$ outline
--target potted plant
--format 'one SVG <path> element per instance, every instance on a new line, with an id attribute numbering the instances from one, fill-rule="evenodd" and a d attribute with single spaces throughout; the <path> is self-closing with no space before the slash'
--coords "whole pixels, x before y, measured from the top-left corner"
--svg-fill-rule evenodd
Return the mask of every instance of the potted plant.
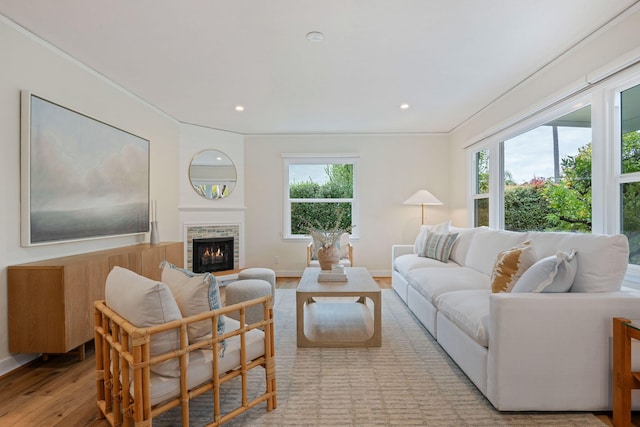
<path id="1" fill-rule="evenodd" d="M 330 270 L 332 265 L 338 263 L 340 258 L 340 251 L 338 243 L 342 234 L 351 232 L 355 225 L 350 225 L 346 227 L 341 225 L 342 211 L 339 209 L 335 224 L 330 228 L 322 228 L 314 226 L 307 222 L 304 228 L 314 241 L 314 245 L 318 245 L 317 252 L 317 257 L 322 270 Z"/>

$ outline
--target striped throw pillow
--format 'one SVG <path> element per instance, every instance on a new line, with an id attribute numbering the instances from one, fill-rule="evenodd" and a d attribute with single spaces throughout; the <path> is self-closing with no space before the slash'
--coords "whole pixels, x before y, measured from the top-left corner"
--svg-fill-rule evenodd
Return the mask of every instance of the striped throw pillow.
<path id="1" fill-rule="evenodd" d="M 459 233 L 448 233 L 444 234 L 428 232 L 423 249 L 422 253 L 418 254 L 421 256 L 431 258 L 443 262 L 448 262 L 449 256 L 452 250 L 453 244 Z"/>

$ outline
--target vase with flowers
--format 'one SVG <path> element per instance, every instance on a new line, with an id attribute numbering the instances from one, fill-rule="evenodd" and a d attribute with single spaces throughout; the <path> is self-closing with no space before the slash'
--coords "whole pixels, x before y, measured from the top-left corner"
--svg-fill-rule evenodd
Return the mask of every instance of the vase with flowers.
<path id="1" fill-rule="evenodd" d="M 342 211 L 338 211 L 336 223 L 330 228 L 326 228 L 316 227 L 308 223 L 303 228 L 310 234 L 314 242 L 314 246 L 317 245 L 317 256 L 321 270 L 331 270 L 332 265 L 339 263 L 340 257 L 340 251 L 338 243 L 342 234 L 351 232 L 355 225 L 350 225 L 345 227 L 341 225 L 342 215 Z"/>

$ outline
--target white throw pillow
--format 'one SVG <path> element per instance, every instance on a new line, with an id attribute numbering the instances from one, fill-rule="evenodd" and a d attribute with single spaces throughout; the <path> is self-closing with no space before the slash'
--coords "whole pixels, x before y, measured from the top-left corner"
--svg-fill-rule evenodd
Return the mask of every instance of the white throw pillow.
<path id="1" fill-rule="evenodd" d="M 139 275 L 132 271 L 119 267 L 114 267 L 107 277 L 105 288 L 105 301 L 108 306 L 136 327 L 143 328 L 159 325 L 172 321 L 182 319 L 180 310 L 170 290 L 166 284 L 155 281 Z M 152 357 L 161 354 L 180 349 L 180 338 L 179 329 L 173 329 L 168 331 L 156 334 L 151 337 L 150 353 Z M 165 362 L 151 366 L 151 371 L 163 376 L 180 377 L 179 359 L 171 359 Z"/>
<path id="2" fill-rule="evenodd" d="M 161 280 L 169 287 L 175 299 L 183 317 L 188 317 L 212 310 L 218 309 L 222 307 L 218 284 L 214 276 L 209 273 L 197 274 L 190 271 L 177 267 L 164 260 L 160 266 L 162 270 Z M 187 329 L 190 344 L 206 338 L 211 334 L 211 321 L 204 320 L 189 325 Z M 218 321 L 218 334 L 224 333 L 224 316 L 219 316 Z"/>
<path id="3" fill-rule="evenodd" d="M 414 253 L 419 254 L 424 253 L 424 247 L 426 240 L 428 231 L 439 234 L 445 234 L 450 232 L 450 228 L 451 220 L 439 224 L 431 225 L 421 225 L 419 232 L 414 243 Z"/>
<path id="4" fill-rule="evenodd" d="M 481 230 L 483 228 L 467 228 L 451 227 L 450 233 L 458 233 L 458 236 L 453 245 L 451 250 L 450 259 L 462 266 L 466 265 L 466 258 L 472 240 L 477 230 Z"/>
<path id="5" fill-rule="evenodd" d="M 517 282 L 512 290 L 513 293 L 522 292 L 568 292 L 572 285 L 577 271 L 577 265 L 576 250 L 574 249 L 569 253 L 558 251 L 556 255 L 549 256 L 538 261 L 526 271 Z"/>

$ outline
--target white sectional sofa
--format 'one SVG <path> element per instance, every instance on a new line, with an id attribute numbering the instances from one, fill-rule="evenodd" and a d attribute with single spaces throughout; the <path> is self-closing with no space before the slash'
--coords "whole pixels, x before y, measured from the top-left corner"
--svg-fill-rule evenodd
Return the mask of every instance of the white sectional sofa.
<path id="1" fill-rule="evenodd" d="M 596 411 L 611 409 L 611 337 L 612 317 L 640 318 L 640 292 L 621 286 L 627 268 L 628 242 L 624 235 L 610 236 L 572 233 L 510 232 L 482 228 L 465 229 L 451 227 L 450 233 L 458 233 L 447 263 L 416 255 L 412 245 L 393 245 L 392 250 L 392 287 L 443 348 L 496 408 L 502 411 Z M 490 279 L 498 253 L 529 240 L 538 259 L 576 248 L 577 270 L 570 291 L 562 293 L 492 293 Z"/>

